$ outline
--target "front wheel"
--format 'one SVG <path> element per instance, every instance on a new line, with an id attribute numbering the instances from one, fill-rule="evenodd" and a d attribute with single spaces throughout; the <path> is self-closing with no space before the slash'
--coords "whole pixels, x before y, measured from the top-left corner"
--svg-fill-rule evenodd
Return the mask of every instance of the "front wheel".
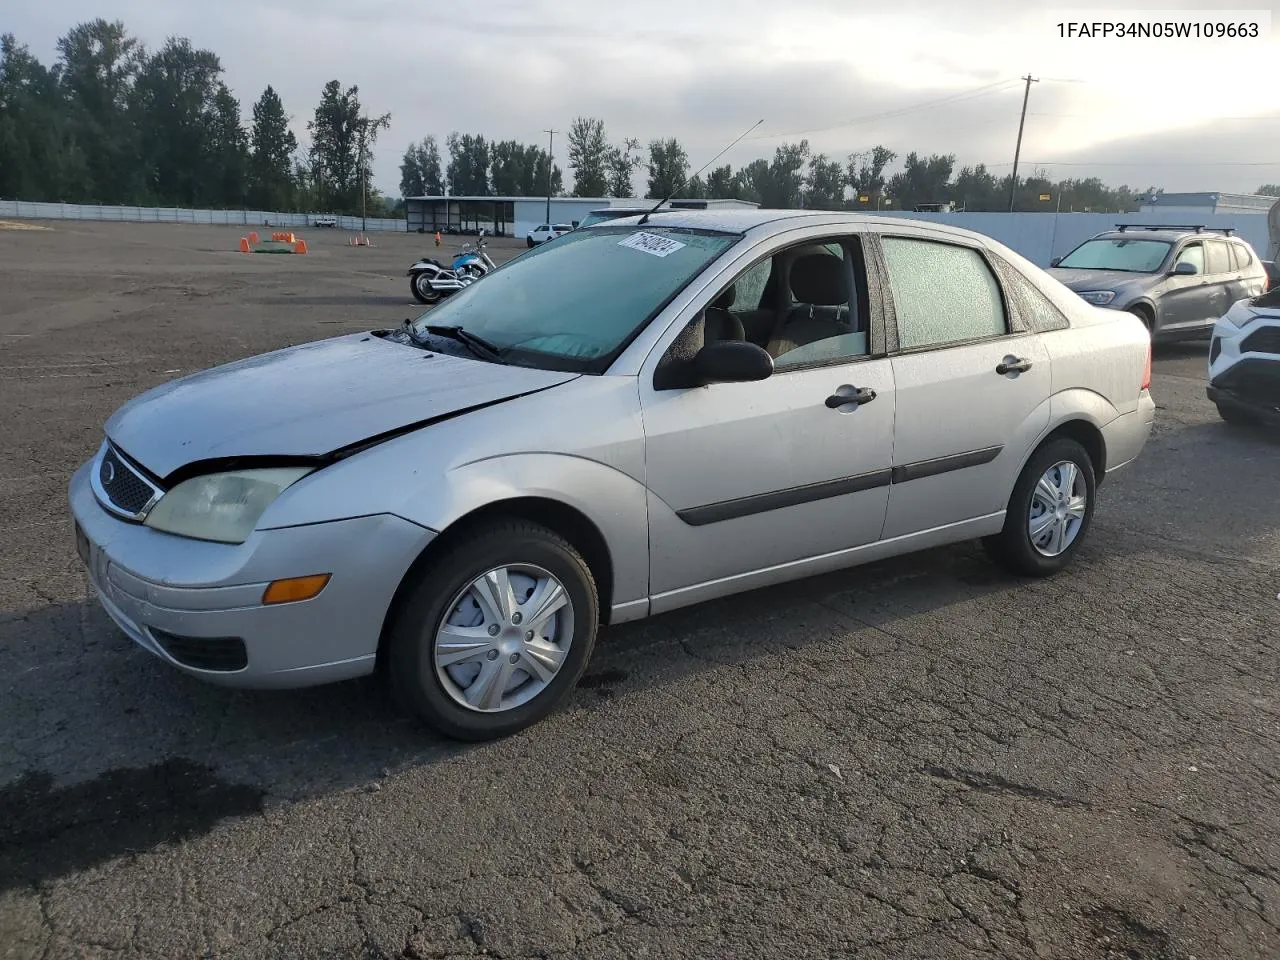
<path id="1" fill-rule="evenodd" d="M 515 520 L 488 524 L 470 532 L 423 569 L 388 633 L 387 663 L 392 693 L 399 704 L 444 734 L 459 739 L 476 741 L 504 737 L 539 721 L 559 706 L 568 696 L 589 661 L 599 624 L 598 591 L 588 566 L 576 549 L 553 531 L 533 523 Z"/>
<path id="2" fill-rule="evenodd" d="M 1251 426 L 1256 423 L 1255 419 L 1246 411 L 1231 405 L 1218 403 L 1216 405 L 1221 419 L 1230 426 Z"/>
<path id="3" fill-rule="evenodd" d="M 527 247 L 531 248 L 536 245 L 532 237 L 527 237 Z"/>
<path id="4" fill-rule="evenodd" d="M 420 271 L 412 276 L 410 283 L 411 291 L 418 301 L 425 304 L 434 304 L 442 298 L 441 293 L 430 286 L 430 275 L 425 271 Z"/>
<path id="5" fill-rule="evenodd" d="M 983 544 L 991 558 L 1015 574 L 1042 578 L 1057 572 L 1068 564 L 1087 533 L 1093 515 L 1096 481 L 1092 460 L 1079 442 L 1064 437 L 1047 442 L 1035 452 L 1019 476 L 1009 501 L 1003 529 L 999 534 L 984 539 Z"/>

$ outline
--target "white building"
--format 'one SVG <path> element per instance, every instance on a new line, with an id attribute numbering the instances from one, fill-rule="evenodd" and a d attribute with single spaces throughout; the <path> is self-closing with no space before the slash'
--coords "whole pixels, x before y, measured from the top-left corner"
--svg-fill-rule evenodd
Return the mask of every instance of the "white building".
<path id="1" fill-rule="evenodd" d="M 655 201 L 632 198 L 601 198 L 547 197 L 422 196 L 406 198 L 406 227 L 409 232 L 434 233 L 475 234 L 482 226 L 489 235 L 523 237 L 542 224 L 566 224 L 574 226 L 592 211 L 609 208 L 652 207 Z M 738 200 L 692 200 L 676 199 L 669 205 L 688 208 L 757 207 L 755 203 Z"/>
<path id="2" fill-rule="evenodd" d="M 1266 214 L 1277 201 L 1277 197 L 1216 192 L 1201 192 L 1197 193 L 1159 193 L 1141 197 L 1140 213 L 1174 213 L 1191 215 L 1236 214 Z"/>

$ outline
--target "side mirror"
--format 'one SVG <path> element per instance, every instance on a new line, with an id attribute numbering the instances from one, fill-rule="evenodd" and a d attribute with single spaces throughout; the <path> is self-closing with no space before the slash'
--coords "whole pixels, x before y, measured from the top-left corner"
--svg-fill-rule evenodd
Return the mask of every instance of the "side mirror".
<path id="1" fill-rule="evenodd" d="M 1198 271 L 1194 264 L 1184 261 L 1178 263 L 1172 272 L 1173 275 L 1183 276 L 1190 275 L 1195 275 Z"/>
<path id="2" fill-rule="evenodd" d="M 1056 267 L 1060 264 L 1062 257 L 1053 257 L 1050 262 L 1050 268 Z"/>
<path id="3" fill-rule="evenodd" d="M 751 382 L 769 378 L 774 373 L 774 363 L 770 353 L 750 341 L 714 341 L 700 349 L 693 359 L 694 374 L 702 385 L 717 382 Z"/>

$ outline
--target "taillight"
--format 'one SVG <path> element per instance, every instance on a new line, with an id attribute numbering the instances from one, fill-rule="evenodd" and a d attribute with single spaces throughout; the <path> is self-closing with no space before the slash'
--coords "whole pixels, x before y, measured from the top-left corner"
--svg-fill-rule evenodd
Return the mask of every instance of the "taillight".
<path id="1" fill-rule="evenodd" d="M 1141 389 L 1143 391 L 1149 390 L 1152 376 L 1152 347 L 1150 341 L 1148 345 Z"/>

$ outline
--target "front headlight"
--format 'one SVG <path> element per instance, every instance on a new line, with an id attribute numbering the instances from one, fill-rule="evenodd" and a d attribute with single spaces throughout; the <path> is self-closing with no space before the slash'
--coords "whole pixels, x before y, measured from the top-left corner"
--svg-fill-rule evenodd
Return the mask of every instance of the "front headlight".
<path id="1" fill-rule="evenodd" d="M 312 471 L 312 467 L 286 467 L 282 468 L 253 469 L 200 476 L 184 481 L 162 496 L 146 517 L 145 524 L 155 529 L 190 538 L 229 543 L 241 543 L 245 541 L 266 509 L 284 489 Z"/>
<path id="2" fill-rule="evenodd" d="M 1083 291 L 1077 293 L 1081 298 L 1092 304 L 1101 306 L 1106 305 L 1112 302 L 1117 294 L 1113 291 Z"/>

